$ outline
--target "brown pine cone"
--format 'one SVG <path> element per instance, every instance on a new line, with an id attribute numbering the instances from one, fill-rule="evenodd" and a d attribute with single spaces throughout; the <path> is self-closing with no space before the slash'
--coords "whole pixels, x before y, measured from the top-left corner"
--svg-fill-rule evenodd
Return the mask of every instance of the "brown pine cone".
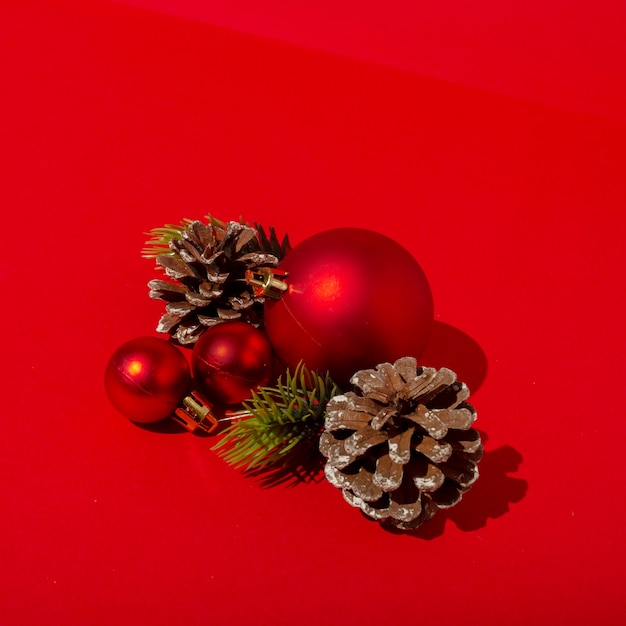
<path id="1" fill-rule="evenodd" d="M 450 370 L 418 367 L 414 358 L 405 356 L 392 364 L 384 363 L 371 370 L 361 370 L 350 379 L 356 390 L 333 398 L 328 402 L 325 429 L 320 439 L 320 450 L 327 459 L 325 474 L 330 483 L 341 489 L 347 502 L 374 520 L 406 530 L 416 528 L 435 514 L 437 510 L 455 505 L 478 477 L 477 463 L 483 454 L 479 433 L 470 427 L 476 418 L 475 410 L 466 400 L 470 394 L 465 383 L 456 382 L 456 375 Z"/>
<path id="2" fill-rule="evenodd" d="M 166 312 L 161 318 L 157 327 L 157 332 L 168 333 L 179 343 L 185 345 L 194 344 L 205 329 L 227 320 L 241 320 L 257 327 L 262 324 L 263 297 L 255 295 L 245 279 L 245 272 L 262 266 L 275 267 L 279 260 L 276 255 L 265 251 L 261 248 L 279 249 L 273 231 L 271 242 L 264 234 L 249 226 L 232 221 L 227 224 L 215 221 L 207 225 L 199 221 L 192 221 L 175 237 L 169 241 L 170 252 L 158 254 L 155 262 L 164 269 L 169 280 L 154 279 L 148 283 L 151 298 L 167 301 Z"/>

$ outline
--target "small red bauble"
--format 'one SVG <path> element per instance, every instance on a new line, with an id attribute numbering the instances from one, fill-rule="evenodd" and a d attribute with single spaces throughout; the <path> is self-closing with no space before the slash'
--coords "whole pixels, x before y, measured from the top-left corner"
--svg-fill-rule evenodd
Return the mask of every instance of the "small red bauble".
<path id="1" fill-rule="evenodd" d="M 433 303 L 431 291 L 424 272 L 409 252 L 389 237 L 369 230 L 354 228 L 340 228 L 319 233 L 307 239 L 293 249 L 279 265 L 279 270 L 287 272 L 287 290 L 277 301 L 267 297 L 265 307 L 265 330 L 276 353 L 293 371 L 301 359 L 311 369 L 321 372 L 328 370 L 339 384 L 345 384 L 356 371 L 407 356 L 419 357 L 427 346 L 433 320 Z"/>
<path id="2" fill-rule="evenodd" d="M 231 321 L 221 323 L 206 330 L 198 340 L 193 350 L 191 362 L 195 386 L 209 399 L 225 404 L 237 404 L 251 397 L 251 390 L 258 386 L 266 385 L 271 377 L 273 365 L 273 354 L 271 346 L 265 334 L 249 324 L 238 321 Z"/>
<path id="3" fill-rule="evenodd" d="M 105 389 L 111 403 L 118 411 L 134 422 L 147 423 L 156 422 L 172 415 L 187 393 L 190 386 L 191 376 L 188 362 L 179 349 L 166 340 L 153 337 L 141 337 L 129 341 L 121 346 L 110 358 L 105 371 Z"/>

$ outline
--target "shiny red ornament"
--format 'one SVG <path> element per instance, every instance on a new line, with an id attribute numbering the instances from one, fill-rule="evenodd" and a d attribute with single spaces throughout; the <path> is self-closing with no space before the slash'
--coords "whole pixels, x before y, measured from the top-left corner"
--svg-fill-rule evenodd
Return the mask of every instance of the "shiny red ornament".
<path id="1" fill-rule="evenodd" d="M 129 341 L 117 349 L 108 362 L 105 372 L 105 390 L 113 406 L 121 413 L 134 422 L 149 423 L 159 421 L 172 415 L 185 397 L 190 386 L 191 376 L 188 362 L 180 350 L 166 340 L 153 337 L 140 337 Z"/>
<path id="2" fill-rule="evenodd" d="M 419 357 L 428 344 L 433 318 L 433 299 L 427 279 L 421 267 L 410 253 L 391 238 L 369 230 L 354 228 L 340 228 L 319 233 L 307 239 L 293 249 L 279 265 L 278 270 L 286 273 L 286 291 L 281 294 L 279 289 L 265 290 L 268 295 L 274 294 L 278 299 L 267 298 L 265 305 L 265 330 L 278 357 L 293 370 L 302 358 L 309 368 L 322 372 L 329 370 L 336 382 L 345 385 L 356 371 L 407 356 Z"/>
<path id="3" fill-rule="evenodd" d="M 272 348 L 265 334 L 249 324 L 238 321 L 227 321 L 207 329 L 198 340 L 193 350 L 191 361 L 195 386 L 210 400 L 225 404 L 237 404 L 251 397 L 251 391 L 258 386 L 266 385 L 269 381 L 272 373 L 274 360 Z"/>

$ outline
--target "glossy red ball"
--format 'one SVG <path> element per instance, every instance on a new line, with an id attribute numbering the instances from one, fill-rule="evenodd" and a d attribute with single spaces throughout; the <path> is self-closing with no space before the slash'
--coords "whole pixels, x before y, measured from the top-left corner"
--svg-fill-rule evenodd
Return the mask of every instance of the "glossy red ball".
<path id="1" fill-rule="evenodd" d="M 170 416 L 180 404 L 190 388 L 191 376 L 188 362 L 180 350 L 166 340 L 153 337 L 141 337 L 129 341 L 116 350 L 108 362 L 105 372 L 105 389 L 111 403 L 121 413 L 134 422 L 147 423 L 155 422 Z"/>
<path id="2" fill-rule="evenodd" d="M 209 399 L 224 404 L 237 404 L 249 398 L 254 387 L 265 385 L 269 382 L 273 367 L 273 352 L 270 344 L 264 333 L 249 324 L 238 321 L 228 321 L 209 328 L 201 336 L 194 347 L 191 360 L 194 382 L 199 391 Z"/>
<path id="3" fill-rule="evenodd" d="M 356 371 L 405 356 L 419 357 L 427 346 L 433 321 L 433 302 L 430 288 L 423 270 L 411 254 L 391 238 L 369 230 L 354 228 L 340 228 L 319 233 L 307 239 L 293 249 L 278 267 L 287 272 L 288 291 L 278 300 L 265 299 L 265 330 L 276 353 L 292 370 L 302 358 L 309 368 L 322 372 L 328 370 L 338 383 L 345 385 Z"/>

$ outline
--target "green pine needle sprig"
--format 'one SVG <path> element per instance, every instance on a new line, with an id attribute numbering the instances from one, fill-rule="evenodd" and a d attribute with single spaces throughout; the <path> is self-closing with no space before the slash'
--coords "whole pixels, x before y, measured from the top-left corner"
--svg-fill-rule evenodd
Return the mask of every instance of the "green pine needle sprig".
<path id="1" fill-rule="evenodd" d="M 213 448 L 230 464 L 247 472 L 279 468 L 298 458 L 297 451 L 312 439 L 318 437 L 323 425 L 328 401 L 340 391 L 328 374 L 321 376 L 300 363 L 293 374 L 287 370 L 284 383 L 280 376 L 275 387 L 263 387 L 254 392 L 251 399 L 243 403 L 243 408 L 237 415 L 242 416 L 226 430 L 223 437 Z"/>
<path id="2" fill-rule="evenodd" d="M 169 247 L 170 241 L 181 238 L 183 233 L 193 220 L 186 218 L 179 224 L 167 224 L 162 227 L 152 229 L 146 233 L 150 238 L 146 243 L 141 254 L 143 258 L 155 258 L 162 254 L 174 254 Z"/>

